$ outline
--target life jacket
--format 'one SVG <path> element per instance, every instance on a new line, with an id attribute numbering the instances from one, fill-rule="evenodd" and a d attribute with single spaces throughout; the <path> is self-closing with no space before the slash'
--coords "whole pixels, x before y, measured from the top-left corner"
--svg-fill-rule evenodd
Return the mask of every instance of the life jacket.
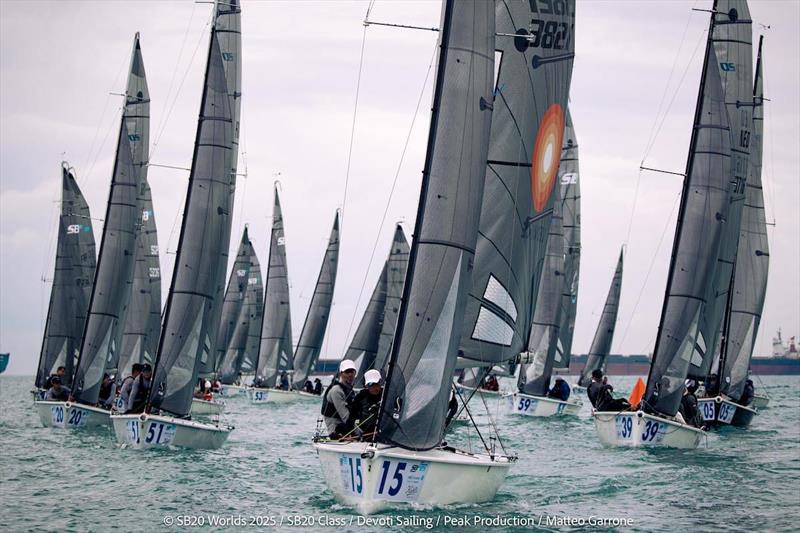
<path id="1" fill-rule="evenodd" d="M 346 390 L 341 382 L 334 378 L 325 391 L 323 395 L 323 400 L 321 410 L 321 414 L 325 417 L 331 417 L 336 416 L 337 413 L 336 408 L 333 403 L 328 401 L 328 395 L 334 386 L 339 386 Z"/>

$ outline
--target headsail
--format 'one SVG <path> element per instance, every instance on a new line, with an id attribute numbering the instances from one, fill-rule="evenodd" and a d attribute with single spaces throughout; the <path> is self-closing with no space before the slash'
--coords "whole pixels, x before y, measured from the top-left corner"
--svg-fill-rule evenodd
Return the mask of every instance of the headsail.
<path id="1" fill-rule="evenodd" d="M 104 370 L 116 370 L 119 359 L 122 337 L 133 281 L 136 260 L 137 230 L 141 223 L 141 209 L 139 201 L 141 174 L 148 161 L 148 148 L 141 145 L 149 140 L 149 95 L 139 41 L 138 32 L 135 37 L 112 178 L 91 300 L 77 368 L 73 381 L 72 394 L 79 402 L 92 405 L 97 403 Z"/>
<path id="2" fill-rule="evenodd" d="M 430 449 L 440 444 L 443 434 L 446 411 L 471 278 L 486 169 L 486 161 L 492 115 L 491 100 L 495 42 L 494 3 L 478 0 L 444 0 L 439 36 L 439 52 L 427 151 L 409 265 L 379 418 L 379 441 L 417 450 Z"/>
<path id="3" fill-rule="evenodd" d="M 63 161 L 62 166 L 62 190 L 55 267 L 45 328 L 36 379 L 36 387 L 44 387 L 49 376 L 60 366 L 65 366 L 65 378 L 70 384 L 74 369 L 74 359 L 78 355 L 87 313 L 96 264 L 95 243 L 89 207 L 78 186 L 73 170 Z"/>
<path id="4" fill-rule="evenodd" d="M 757 335 L 766 292 L 769 264 L 769 250 L 761 175 L 763 142 L 763 79 L 762 36 L 759 42 L 758 56 L 753 94 L 753 131 L 749 159 L 750 167 L 746 187 L 746 198 L 743 210 L 738 250 L 736 258 L 728 332 L 724 357 L 724 367 L 720 376 L 721 392 L 736 400 L 742 396 Z"/>
<path id="5" fill-rule="evenodd" d="M 588 353 L 586 364 L 577 384 L 587 388 L 591 381 L 591 373 L 596 369 L 604 369 L 606 358 L 610 352 L 614 334 L 618 312 L 621 292 L 621 284 L 623 272 L 623 252 L 621 249 L 614 275 L 592 343 Z"/>
<path id="6" fill-rule="evenodd" d="M 474 268 L 460 346 L 463 357 L 491 365 L 513 358 L 524 348 L 528 338 L 552 213 L 574 53 L 575 1 L 558 2 L 558 8 L 544 10 L 545 3 L 499 0 L 495 3 L 497 44 L 494 50 L 497 76 L 493 98 L 493 116 L 478 239 L 475 254 Z M 544 28 L 552 28 L 553 32 L 544 37 Z"/>
<path id="7" fill-rule="evenodd" d="M 218 316 L 215 309 L 222 306 L 217 297 L 217 288 L 225 281 L 225 267 L 217 259 L 229 245 L 231 214 L 227 208 L 230 202 L 231 160 L 233 148 L 233 120 L 222 54 L 215 27 L 211 30 L 209 50 L 192 164 L 172 280 L 166 306 L 154 377 L 149 399 L 150 406 L 181 416 L 190 413 L 192 395 L 202 356 L 208 356 L 214 347 Z"/>
<path id="8" fill-rule="evenodd" d="M 320 355 L 327 326 L 331 307 L 337 272 L 339 245 L 339 215 L 337 211 L 328 244 L 306 318 L 294 356 L 294 374 L 292 378 L 292 388 L 301 389 L 315 365 Z"/>
<path id="9" fill-rule="evenodd" d="M 288 276 L 283 219 L 277 185 L 275 189 L 269 255 L 264 300 L 263 325 L 260 334 L 260 341 L 255 376 L 260 377 L 264 386 L 271 387 L 275 386 L 279 371 L 291 369 L 293 358 L 292 333 Z"/>
<path id="10" fill-rule="evenodd" d="M 719 67 L 731 134 L 730 197 L 714 273 L 714 281 L 708 286 L 707 304 L 703 310 L 697 342 L 690 366 L 689 376 L 704 380 L 711 368 L 714 357 L 718 353 L 721 339 L 720 333 L 728 301 L 739 238 L 743 205 L 745 201 L 745 185 L 747 177 L 752 125 L 752 92 L 753 88 L 752 49 L 752 24 L 746 0 L 717 0 L 712 21 L 712 43 L 715 59 Z"/>
<path id="11" fill-rule="evenodd" d="M 565 243 L 561 211 L 562 203 L 558 197 L 551 221 L 546 254 L 538 291 L 527 351 L 533 356 L 533 363 L 520 366 L 518 385 L 520 392 L 533 395 L 544 396 L 548 391 L 555 361 L 562 312 L 561 301 L 565 283 L 564 269 L 565 265 Z"/>
<path id="12" fill-rule="evenodd" d="M 362 385 L 364 372 L 373 368 L 379 369 L 385 377 L 383 366 L 388 358 L 388 354 L 396 325 L 397 313 L 399 309 L 399 299 L 402 293 L 402 285 L 407 265 L 408 245 L 402 227 L 397 224 L 390 252 L 379 277 L 361 321 L 344 358 L 352 360 L 356 363 L 357 369 L 356 387 Z M 392 300 L 387 300 L 391 284 Z"/>
<path id="13" fill-rule="evenodd" d="M 716 60 L 710 41 L 707 46 L 688 157 L 665 295 L 657 338 L 646 389 L 645 400 L 649 407 L 670 417 L 677 413 L 697 336 L 708 287 L 712 283 L 725 217 L 728 209 L 731 155 L 731 137 L 720 73 L 721 67 Z"/>
<path id="14" fill-rule="evenodd" d="M 569 368 L 577 309 L 580 255 L 581 251 L 580 236 L 580 188 L 578 150 L 578 144 L 570 113 L 568 108 L 559 171 L 560 197 L 565 250 L 564 271 L 564 282 L 561 301 L 561 315 L 554 367 L 564 369 Z"/>

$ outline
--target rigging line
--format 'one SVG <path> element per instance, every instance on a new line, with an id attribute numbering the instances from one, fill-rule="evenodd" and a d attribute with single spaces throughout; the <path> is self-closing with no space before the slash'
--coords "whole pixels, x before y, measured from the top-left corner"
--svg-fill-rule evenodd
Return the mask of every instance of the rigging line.
<path id="1" fill-rule="evenodd" d="M 176 62 L 175 66 L 172 70 L 172 74 L 161 111 L 161 121 L 156 129 L 156 132 L 162 130 L 165 122 L 165 118 L 170 97 L 174 84 L 175 79 L 185 47 L 189 34 L 195 12 L 196 6 L 193 2 L 192 9 Z M 153 147 L 153 152 L 158 144 L 158 140 L 155 140 Z"/>
<path id="2" fill-rule="evenodd" d="M 677 86 L 670 102 L 665 111 L 660 124 L 659 124 L 651 145 L 646 151 L 643 157 L 642 162 L 648 157 L 659 135 L 661 130 L 681 88 L 694 58 L 697 54 L 700 45 L 705 41 L 705 37 L 708 30 L 704 30 L 700 35 L 689 61 L 687 61 L 686 67 Z"/>
<path id="3" fill-rule="evenodd" d="M 411 136 L 413 132 L 420 107 L 428 82 L 438 47 L 438 42 L 432 54 L 421 89 L 411 123 L 400 158 L 392 185 L 378 229 L 373 247 L 363 279 L 355 307 L 354 307 L 350 323 L 344 340 L 345 346 L 342 352 L 344 354 L 347 348 L 347 343 L 357 315 L 358 307 L 362 298 L 370 269 L 374 259 L 375 253 L 379 244 L 381 233 L 383 229 L 397 184 Z"/>
<path id="4" fill-rule="evenodd" d="M 648 138 L 645 148 L 645 153 L 644 159 L 648 153 L 654 141 L 654 132 L 670 85 L 677 65 L 680 54 L 684 45 L 692 17 L 693 11 L 690 10 L 686 22 L 680 42 L 680 45 L 677 51 L 669 74 L 668 79 L 661 97 Z M 694 8 L 698 2 L 696 0 L 692 7 Z"/>
<path id="5" fill-rule="evenodd" d="M 184 84 L 188 76 L 197 53 L 206 34 L 206 30 L 214 20 L 214 14 L 213 14 L 206 23 L 201 33 L 192 55 L 187 63 L 187 67 L 179 84 L 174 97 L 160 127 L 153 144 L 150 154 L 150 158 L 153 158 L 160 144 L 159 144 L 168 123 L 170 117 L 174 109 Z"/>
<path id="6" fill-rule="evenodd" d="M 624 343 L 631 324 L 636 314 L 637 309 L 656 260 L 668 230 L 671 226 L 672 218 L 681 197 L 680 192 L 675 199 L 670 213 L 668 217 L 652 259 L 646 275 L 639 292 L 634 306 L 622 337 L 618 344 L 620 348 Z"/>

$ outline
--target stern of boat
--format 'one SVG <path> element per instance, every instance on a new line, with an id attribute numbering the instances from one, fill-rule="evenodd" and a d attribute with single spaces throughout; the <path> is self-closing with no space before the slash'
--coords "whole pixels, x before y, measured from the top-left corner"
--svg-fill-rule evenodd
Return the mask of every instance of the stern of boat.
<path id="1" fill-rule="evenodd" d="M 124 446 L 136 449 L 165 448 L 172 446 L 200 449 L 218 449 L 224 444 L 233 428 L 220 425 L 204 423 L 161 415 L 140 414 L 116 415 L 111 416 L 117 441 Z"/>
<path id="2" fill-rule="evenodd" d="M 683 449 L 693 449 L 697 447 L 701 439 L 706 434 L 701 430 L 688 425 L 647 414 L 641 411 L 631 412 L 602 412 L 594 411 L 593 415 L 598 436 L 602 444 L 607 447 L 667 447 Z"/>
<path id="3" fill-rule="evenodd" d="M 513 414 L 536 417 L 545 417 L 569 415 L 577 415 L 583 405 L 579 400 L 563 401 L 551 398 L 521 394 L 522 393 L 514 393 L 506 396 L 509 412 Z"/>
<path id="4" fill-rule="evenodd" d="M 34 402 L 40 421 L 44 427 L 53 427 L 65 429 L 77 429 L 110 426 L 110 412 L 101 408 L 68 402 L 38 400 Z"/>

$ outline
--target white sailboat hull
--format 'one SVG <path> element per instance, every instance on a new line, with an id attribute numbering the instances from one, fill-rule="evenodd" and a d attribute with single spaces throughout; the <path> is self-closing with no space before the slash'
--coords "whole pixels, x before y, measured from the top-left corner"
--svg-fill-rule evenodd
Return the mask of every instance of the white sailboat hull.
<path id="1" fill-rule="evenodd" d="M 575 398 L 565 401 L 544 397 L 517 393 L 506 395 L 509 411 L 510 413 L 520 415 L 535 417 L 549 417 L 554 416 L 577 415 L 583 404 Z"/>
<path id="2" fill-rule="evenodd" d="M 38 400 L 34 402 L 41 422 L 44 427 L 53 427 L 67 429 L 77 429 L 106 426 L 110 426 L 110 411 L 101 408 L 68 402 Z"/>
<path id="3" fill-rule="evenodd" d="M 313 445 L 319 457 L 325 481 L 338 502 L 355 507 L 360 514 L 370 514 L 396 503 L 407 503 L 429 505 L 445 505 L 457 503 L 478 503 L 492 500 L 516 458 L 496 456 L 494 460 L 487 455 L 478 455 L 442 449 L 418 452 L 381 444 L 325 442 L 318 442 Z"/>
<path id="4" fill-rule="evenodd" d="M 759 395 L 757 394 L 754 396 L 753 407 L 759 410 L 767 408 L 770 402 L 770 398 L 764 395 Z"/>
<path id="5" fill-rule="evenodd" d="M 738 427 L 747 427 L 757 414 L 757 410 L 747 406 L 743 406 L 729 400 L 721 396 L 710 398 L 702 398 L 698 399 L 698 407 L 703 418 L 708 424 L 725 425 L 732 425 Z"/>
<path id="6" fill-rule="evenodd" d="M 220 415 L 224 410 L 224 402 L 218 401 L 208 401 L 197 398 L 193 398 L 190 414 L 195 415 Z"/>
<path id="7" fill-rule="evenodd" d="M 666 447 L 684 449 L 696 449 L 706 432 L 692 426 L 663 418 L 647 414 L 641 411 L 609 412 L 600 412 L 594 411 L 593 415 L 597 432 L 602 444 L 608 447 Z"/>
<path id="8" fill-rule="evenodd" d="M 115 415 L 111 416 L 117 441 L 127 447 L 136 449 L 165 448 L 172 446 L 200 449 L 219 449 L 227 439 L 233 428 L 229 427 L 160 415 L 142 414 L 132 414 L 130 415 Z"/>
<path id="9" fill-rule="evenodd" d="M 289 391 L 271 388 L 258 388 L 254 387 L 247 390 L 252 404 L 277 403 L 287 403 L 302 400 L 321 400 L 321 396 L 300 391 Z"/>
<path id="10" fill-rule="evenodd" d="M 247 387 L 234 385 L 222 385 L 220 388 L 220 395 L 226 398 L 237 396 L 247 391 Z"/>

